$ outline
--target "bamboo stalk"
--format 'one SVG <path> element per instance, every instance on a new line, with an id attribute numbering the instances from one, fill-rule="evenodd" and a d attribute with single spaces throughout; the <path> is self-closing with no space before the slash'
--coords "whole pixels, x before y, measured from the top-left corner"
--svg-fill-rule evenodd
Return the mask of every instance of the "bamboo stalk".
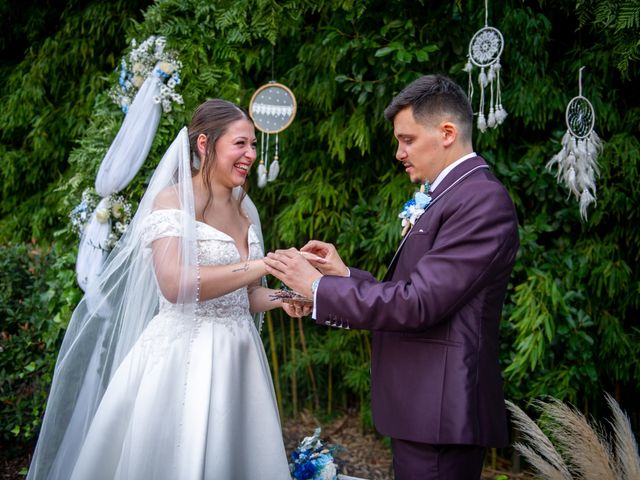
<path id="1" fill-rule="evenodd" d="M 274 384 L 278 409 L 281 416 L 283 411 L 282 404 L 282 396 L 279 379 L 279 367 L 276 344 L 275 336 L 271 314 L 271 312 L 267 311 L 265 317 L 267 325 L 270 344 L 271 365 L 273 370 L 272 375 L 273 373 Z"/>
<path id="2" fill-rule="evenodd" d="M 282 353 L 283 365 L 286 365 L 288 361 L 287 350 L 287 346 L 286 339 L 283 338 L 282 345 Z M 284 322 L 283 317 L 282 315 L 279 316 L 280 324 L 280 332 L 282 332 L 282 336 L 285 337 L 285 326 Z"/>
<path id="3" fill-rule="evenodd" d="M 366 331 L 363 335 L 365 342 L 367 357 L 368 362 L 370 363 L 371 359 L 371 345 L 370 336 Z"/>
<path id="4" fill-rule="evenodd" d="M 293 416 L 297 418 L 298 410 L 298 396 L 297 387 L 296 360 L 295 337 L 295 329 L 293 321 L 289 322 L 290 326 L 290 337 L 291 359 L 292 374 L 291 376 L 292 396 Z"/>
<path id="5" fill-rule="evenodd" d="M 320 410 L 319 398 L 318 395 L 317 386 L 314 373 L 312 367 L 308 362 L 307 366 L 307 370 L 310 380 L 312 388 L 312 393 L 314 400 L 314 405 L 316 412 Z M 304 333 L 303 319 L 300 316 L 298 319 L 298 327 L 300 334 L 300 342 L 303 355 L 308 356 L 308 351 L 306 345 L 306 341 Z"/>
<path id="6" fill-rule="evenodd" d="M 327 398 L 327 414 L 330 416 L 332 412 L 332 367 L 331 363 L 329 363 L 328 370 L 328 377 Z"/>

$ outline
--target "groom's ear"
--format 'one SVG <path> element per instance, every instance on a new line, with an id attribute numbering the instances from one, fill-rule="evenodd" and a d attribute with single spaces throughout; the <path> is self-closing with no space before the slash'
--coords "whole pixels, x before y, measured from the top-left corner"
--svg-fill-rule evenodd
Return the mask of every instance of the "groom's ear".
<path id="1" fill-rule="evenodd" d="M 442 138 L 443 146 L 448 147 L 452 145 L 456 140 L 458 136 L 458 128 L 456 124 L 449 121 L 445 121 L 440 124 L 440 131 Z"/>

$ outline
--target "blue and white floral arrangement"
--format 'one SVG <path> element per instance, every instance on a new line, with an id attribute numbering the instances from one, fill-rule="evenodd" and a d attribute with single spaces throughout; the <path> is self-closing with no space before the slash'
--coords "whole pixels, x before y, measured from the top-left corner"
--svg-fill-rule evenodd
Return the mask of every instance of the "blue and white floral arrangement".
<path id="1" fill-rule="evenodd" d="M 327 446 L 320 438 L 321 427 L 315 429 L 313 436 L 304 438 L 297 448 L 291 454 L 292 461 L 289 465 L 293 479 L 298 480 L 337 480 L 338 468 L 334 460 L 332 453 L 334 449 Z"/>
<path id="2" fill-rule="evenodd" d="M 74 233 L 81 237 L 92 214 L 97 204 L 96 195 L 91 193 L 89 189 L 82 192 L 82 199 L 80 203 L 74 207 L 70 213 L 71 228 Z"/>
<path id="3" fill-rule="evenodd" d="M 421 186 L 420 191 L 416 192 L 413 197 L 405 203 L 402 210 L 398 216 L 402 219 L 401 223 L 402 229 L 402 236 L 404 236 L 426 210 L 432 199 L 429 195 L 423 192 L 428 191 L 429 187 L 428 182 Z"/>
<path id="4" fill-rule="evenodd" d="M 154 98 L 154 102 L 160 104 L 165 113 L 170 112 L 172 108 L 172 102 L 183 104 L 183 97 L 175 91 L 175 87 L 181 83 L 180 72 L 182 65 L 174 51 L 165 50 L 166 40 L 164 36 L 150 36 L 138 46 L 135 39 L 131 41 L 132 50 L 128 56 L 128 60 L 122 59 L 119 78 L 119 85 L 112 88 L 110 92 L 110 97 L 126 114 L 136 94 L 148 76 L 154 75 L 163 82 L 159 94 Z"/>
<path id="5" fill-rule="evenodd" d="M 81 202 L 70 212 L 71 230 L 81 238 L 94 210 L 96 218 L 99 223 L 110 223 L 111 231 L 106 240 L 96 247 L 108 252 L 112 249 L 126 230 L 131 219 L 132 211 L 132 207 L 122 195 L 112 194 L 99 203 L 97 194 L 90 189 L 86 189 L 83 193 Z"/>

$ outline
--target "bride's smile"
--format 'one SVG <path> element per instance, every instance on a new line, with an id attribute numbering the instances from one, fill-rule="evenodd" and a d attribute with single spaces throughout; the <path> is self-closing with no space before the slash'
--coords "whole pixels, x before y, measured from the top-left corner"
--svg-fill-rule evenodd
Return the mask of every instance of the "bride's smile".
<path id="1" fill-rule="evenodd" d="M 222 183 L 230 182 L 233 187 L 244 184 L 253 164 L 256 159 L 256 144 L 257 142 L 253 125 L 244 118 L 230 124 L 226 132 L 220 137 L 216 143 L 216 163 L 215 167 L 216 179 Z"/>

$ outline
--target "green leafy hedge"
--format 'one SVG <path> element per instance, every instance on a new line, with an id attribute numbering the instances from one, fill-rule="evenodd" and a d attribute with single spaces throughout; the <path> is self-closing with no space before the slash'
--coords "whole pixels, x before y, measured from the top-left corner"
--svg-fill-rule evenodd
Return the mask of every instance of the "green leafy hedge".
<path id="1" fill-rule="evenodd" d="M 502 325 L 502 358 L 508 396 L 517 401 L 548 393 L 595 413 L 602 407 L 602 389 L 617 394 L 623 408 L 633 407 L 640 389 L 640 367 L 632 360 L 640 355 L 640 334 L 637 323 L 640 306 L 639 238 L 640 104 L 634 88 L 639 79 L 637 33 L 640 23 L 638 0 L 589 2 L 497 0 L 490 3 L 489 23 L 501 29 L 507 43 L 502 59 L 503 103 L 510 115 L 499 129 L 475 136 L 475 147 L 510 191 L 520 220 L 521 248 L 506 301 Z M 186 105 L 163 117 L 147 163 L 134 181 L 123 193 L 136 203 L 148 177 L 181 126 L 187 123 L 193 109 L 207 97 L 222 97 L 246 106 L 256 88 L 274 78 L 290 87 L 298 99 L 297 119 L 280 137 L 281 177 L 262 191 L 252 181 L 251 195 L 262 213 L 267 249 L 303 245 L 310 237 L 336 242 L 347 262 L 381 276 L 400 239 L 397 214 L 412 189 L 394 158 L 395 146 L 390 125 L 381 118 L 384 107 L 405 84 L 424 73 L 443 72 L 466 86 L 464 67 L 469 38 L 484 24 L 484 6 L 474 1 L 431 2 L 366 0 L 219 0 L 158 0 L 146 9 L 140 23 L 129 22 L 120 44 L 164 34 L 184 65 L 180 90 Z M 77 241 L 68 230 L 68 212 L 79 202 L 82 189 L 92 185 L 97 168 L 123 118 L 105 92 L 116 80 L 113 57 L 106 67 L 86 72 L 91 89 L 83 90 L 73 78 L 62 77 L 69 105 L 76 99 L 83 107 L 45 116 L 53 132 L 69 131 L 74 145 L 58 141 L 51 174 L 36 185 L 29 177 L 28 166 L 47 167 L 46 158 L 30 154 L 37 151 L 27 118 L 50 98 L 31 89 L 37 78 L 25 82 L 25 91 L 0 90 L 13 106 L 0 116 L 2 154 L 11 150 L 14 160 L 0 167 L 3 196 L 0 239 L 22 241 L 34 235 L 45 243 L 66 244 L 63 278 L 51 281 L 50 290 L 71 292 L 72 247 Z M 368 419 L 368 368 L 370 349 L 367 332 L 334 331 L 291 320 L 276 312 L 267 316 L 264 337 L 283 414 L 311 408 L 320 415 L 348 406 L 360 407 L 363 419 Z M 597 133 L 604 139 L 597 205 L 590 209 L 588 222 L 581 222 L 576 203 L 543 166 L 560 149 L 566 103 L 578 93 L 578 69 L 584 65 L 583 92 L 595 106 Z M 64 322 L 78 297 L 71 295 L 54 310 Z M 17 127 L 9 117 L 15 108 L 22 123 Z M 36 369 L 47 382 L 47 368 Z M 24 154 L 32 163 L 14 159 Z M 9 424 L 24 424 L 14 416 Z"/>
<path id="2" fill-rule="evenodd" d="M 80 299 L 73 269 L 75 257 L 72 252 L 61 250 L 44 250 L 36 244 L 0 246 L 0 316 L 3 320 L 0 333 L 0 416 L 3 420 L 0 424 L 0 443 L 4 448 L 21 447 L 24 442 L 29 442 L 38 430 L 45 405 L 58 348 L 72 308 Z"/>

